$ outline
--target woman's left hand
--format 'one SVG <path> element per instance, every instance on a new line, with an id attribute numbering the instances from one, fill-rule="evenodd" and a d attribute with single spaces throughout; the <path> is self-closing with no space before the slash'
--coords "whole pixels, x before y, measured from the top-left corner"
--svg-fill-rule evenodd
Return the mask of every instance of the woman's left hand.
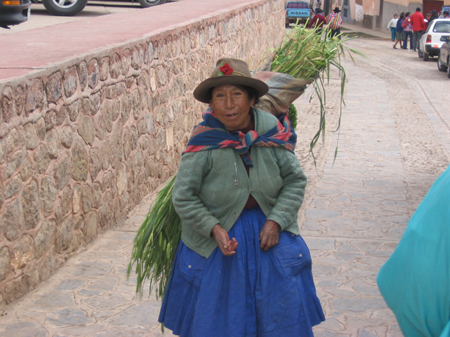
<path id="1" fill-rule="evenodd" d="M 264 225 L 260 233 L 260 242 L 261 240 L 260 248 L 265 251 L 278 244 L 280 229 L 280 228 L 279 224 L 272 220 L 267 220 Z"/>

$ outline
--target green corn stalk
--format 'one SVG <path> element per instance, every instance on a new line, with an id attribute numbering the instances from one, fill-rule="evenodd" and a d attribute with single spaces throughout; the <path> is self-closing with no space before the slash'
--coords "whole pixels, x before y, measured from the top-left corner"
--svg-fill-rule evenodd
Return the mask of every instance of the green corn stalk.
<path id="1" fill-rule="evenodd" d="M 134 240 L 134 244 L 130 261 L 128 265 L 127 274 L 129 278 L 134 265 L 137 276 L 136 293 L 142 296 L 144 281 L 149 280 L 149 294 L 155 286 L 156 298 L 163 298 L 166 290 L 168 281 L 178 245 L 181 235 L 181 220 L 175 210 L 172 201 L 172 194 L 175 177 L 158 193 L 154 202 L 140 228 Z"/>
<path id="2" fill-rule="evenodd" d="M 310 152 L 316 164 L 313 150 L 315 146 L 320 138 L 324 139 L 326 122 L 326 97 L 325 82 L 329 82 L 330 76 L 330 67 L 338 68 L 341 82 L 341 88 L 338 125 L 334 131 L 339 131 L 342 114 L 342 109 L 345 104 L 344 99 L 344 95 L 346 76 L 345 70 L 341 63 L 341 59 L 347 55 L 354 61 L 351 53 L 362 54 L 355 50 L 346 46 L 345 43 L 354 38 L 349 38 L 342 34 L 332 37 L 330 31 L 323 34 L 323 38 L 317 31 L 317 27 L 308 30 L 305 26 L 296 25 L 279 48 L 275 50 L 270 50 L 274 55 L 271 67 L 271 71 L 287 74 L 296 78 L 313 79 L 313 86 L 315 95 L 319 98 L 320 114 L 319 128 L 310 143 Z M 296 125 L 297 121 L 290 116 L 291 123 Z M 335 159 L 337 154 L 337 147 L 335 153 Z"/>

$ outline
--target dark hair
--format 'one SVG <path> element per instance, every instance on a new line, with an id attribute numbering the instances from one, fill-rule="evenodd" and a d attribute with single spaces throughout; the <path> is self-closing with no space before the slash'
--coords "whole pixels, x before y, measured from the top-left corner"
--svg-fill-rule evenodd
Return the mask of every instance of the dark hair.
<path id="1" fill-rule="evenodd" d="M 406 12 L 405 17 L 408 17 L 410 13 L 411 12 Z"/>
<path id="2" fill-rule="evenodd" d="M 400 15 L 400 19 L 403 19 L 405 15 L 404 12 L 401 12 Z"/>
<path id="3" fill-rule="evenodd" d="M 246 86 L 242 85 L 232 84 L 236 87 L 248 93 L 249 100 L 255 99 L 254 105 L 258 104 L 259 100 L 258 94 L 257 90 L 251 87 Z M 212 92 L 213 94 L 214 87 L 208 90 L 208 101 L 211 101 L 212 97 Z"/>
<path id="4" fill-rule="evenodd" d="M 420 11 L 419 12 L 422 10 L 420 9 L 422 8 L 418 7 L 417 6 L 416 11 Z"/>
<path id="5" fill-rule="evenodd" d="M 449 12 L 448 11 L 444 11 L 443 14 L 445 14 L 449 15 Z"/>

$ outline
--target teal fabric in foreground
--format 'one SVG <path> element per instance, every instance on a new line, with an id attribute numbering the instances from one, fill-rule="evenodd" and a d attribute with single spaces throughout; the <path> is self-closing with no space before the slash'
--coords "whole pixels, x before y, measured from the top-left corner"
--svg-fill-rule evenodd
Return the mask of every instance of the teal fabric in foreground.
<path id="1" fill-rule="evenodd" d="M 394 313 L 405 337 L 450 337 L 450 165 L 445 172 L 436 180 L 410 220 L 403 236 L 398 246 L 392 255 L 379 271 L 377 280 L 378 286 L 387 304 Z"/>

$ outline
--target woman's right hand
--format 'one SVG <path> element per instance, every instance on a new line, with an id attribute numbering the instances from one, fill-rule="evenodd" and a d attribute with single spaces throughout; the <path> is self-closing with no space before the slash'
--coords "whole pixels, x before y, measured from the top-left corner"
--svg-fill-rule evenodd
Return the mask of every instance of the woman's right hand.
<path id="1" fill-rule="evenodd" d="M 215 239 L 217 243 L 219 248 L 225 256 L 230 256 L 235 254 L 238 246 L 238 242 L 234 237 L 231 241 L 230 239 L 227 231 L 223 229 L 220 225 L 221 224 L 218 224 L 213 227 L 211 234 Z"/>

